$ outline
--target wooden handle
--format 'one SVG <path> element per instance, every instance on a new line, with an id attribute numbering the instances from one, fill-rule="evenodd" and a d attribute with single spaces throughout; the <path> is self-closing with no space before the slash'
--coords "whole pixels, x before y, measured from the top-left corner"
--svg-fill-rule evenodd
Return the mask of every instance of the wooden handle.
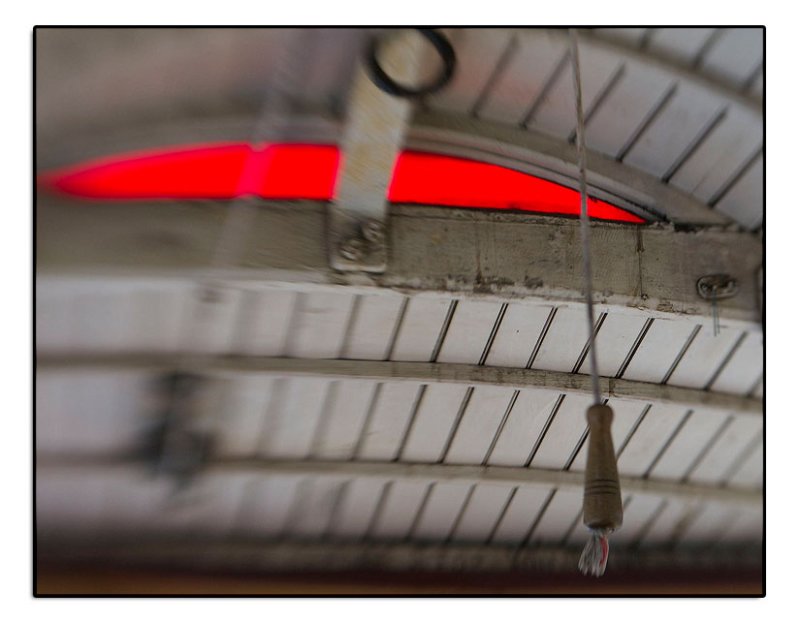
<path id="1" fill-rule="evenodd" d="M 613 412 L 608 405 L 593 405 L 587 411 L 587 419 L 589 426 L 589 445 L 585 476 L 584 499 L 584 524 L 591 529 L 615 530 L 622 525 L 623 517 L 621 495 L 616 460 L 611 432 Z"/>

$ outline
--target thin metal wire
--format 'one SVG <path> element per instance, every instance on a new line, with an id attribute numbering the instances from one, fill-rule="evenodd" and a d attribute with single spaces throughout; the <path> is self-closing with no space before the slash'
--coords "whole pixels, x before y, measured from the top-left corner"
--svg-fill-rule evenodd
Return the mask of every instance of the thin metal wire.
<path id="1" fill-rule="evenodd" d="M 576 98 L 576 112 L 577 116 L 576 135 L 576 143 L 578 158 L 580 193 L 581 200 L 580 227 L 583 261 L 584 285 L 586 296 L 586 303 L 589 338 L 589 349 L 588 353 L 593 395 L 595 404 L 601 404 L 600 386 L 595 349 L 594 314 L 591 264 L 590 257 L 590 222 L 588 214 L 588 207 L 586 181 L 586 159 L 585 136 L 580 69 L 577 34 L 576 29 L 570 29 L 571 60 Z"/>

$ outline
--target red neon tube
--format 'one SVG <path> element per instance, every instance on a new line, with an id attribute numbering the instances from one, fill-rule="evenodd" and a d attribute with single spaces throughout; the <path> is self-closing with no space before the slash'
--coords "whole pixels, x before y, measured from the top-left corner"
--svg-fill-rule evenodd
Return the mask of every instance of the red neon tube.
<path id="1" fill-rule="evenodd" d="M 266 199 L 331 201 L 341 160 L 338 148 L 330 145 L 292 144 L 272 144 L 256 147 L 243 143 L 222 143 L 172 148 L 114 156 L 47 173 L 40 177 L 40 183 L 51 190 L 86 198 L 125 200 L 158 199 L 230 199 L 251 194 Z M 398 157 L 387 194 L 388 201 L 395 203 L 421 204 L 478 209 L 512 210 L 555 215 L 580 215 L 578 191 L 509 168 L 467 159 L 414 151 L 404 151 Z M 589 198 L 589 213 L 592 218 L 643 224 L 645 219 L 606 202 Z"/>

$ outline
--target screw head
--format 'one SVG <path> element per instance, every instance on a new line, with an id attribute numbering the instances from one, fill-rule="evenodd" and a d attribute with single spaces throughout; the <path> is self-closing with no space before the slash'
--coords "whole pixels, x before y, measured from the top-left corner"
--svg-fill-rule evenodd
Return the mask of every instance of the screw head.
<path id="1" fill-rule="evenodd" d="M 363 237 L 370 243 L 378 245 L 383 244 L 385 240 L 385 227 L 380 221 L 374 220 L 370 220 L 362 224 L 361 228 Z"/>
<path id="2" fill-rule="evenodd" d="M 362 241 L 356 238 L 352 238 L 342 243 L 339 247 L 339 252 L 340 256 L 348 260 L 356 262 L 361 260 L 364 255 L 364 246 Z"/>

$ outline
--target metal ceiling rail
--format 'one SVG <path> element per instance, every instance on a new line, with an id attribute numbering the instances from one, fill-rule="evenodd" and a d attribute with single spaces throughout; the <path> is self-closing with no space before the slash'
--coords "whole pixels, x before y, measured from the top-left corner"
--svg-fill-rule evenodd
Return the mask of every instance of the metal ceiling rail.
<path id="1" fill-rule="evenodd" d="M 296 377 L 324 377 L 346 379 L 392 380 L 415 381 L 422 383 L 449 383 L 516 388 L 539 388 L 579 394 L 591 395 L 591 383 L 588 375 L 543 370 L 444 363 L 380 361 L 226 356 L 198 356 L 192 359 L 180 358 L 181 363 L 198 373 L 212 375 L 244 373 L 263 373 Z M 746 397 L 695 389 L 606 377 L 600 377 L 601 394 L 605 397 L 682 405 L 688 408 L 702 408 L 733 412 L 760 418 L 763 414 L 761 400 Z M 37 371 L 58 370 L 99 369 L 105 371 L 147 369 L 170 370 L 175 368 L 179 360 L 177 356 L 136 354 L 83 355 L 72 354 L 68 355 L 41 355 L 37 357 Z"/>
<path id="2" fill-rule="evenodd" d="M 211 460 L 203 469 L 203 475 L 224 474 L 259 477 L 269 474 L 355 478 L 365 477 L 392 480 L 435 482 L 488 483 L 511 486 L 537 485 L 582 492 L 584 477 L 582 473 L 538 468 L 393 462 L 339 461 L 222 458 Z M 760 509 L 763 503 L 762 491 L 730 487 L 719 487 L 623 476 L 620 480 L 622 489 L 628 494 L 645 494 L 683 500 L 689 503 L 705 504 L 713 503 Z M 102 471 L 105 475 L 115 471 L 129 471 L 136 466 L 132 460 L 118 457 L 43 455 L 37 458 L 37 471 L 41 478 L 48 471 L 58 471 L 61 475 L 71 472 Z"/>

